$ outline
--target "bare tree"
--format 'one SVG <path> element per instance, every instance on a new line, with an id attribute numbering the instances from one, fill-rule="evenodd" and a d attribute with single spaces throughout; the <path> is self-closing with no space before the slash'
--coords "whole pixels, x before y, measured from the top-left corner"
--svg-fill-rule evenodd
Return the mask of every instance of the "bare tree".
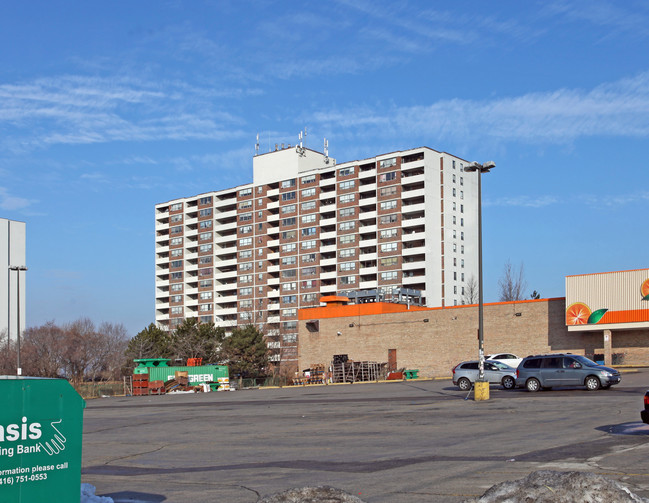
<path id="1" fill-rule="evenodd" d="M 464 304 L 477 304 L 479 301 L 479 285 L 477 279 L 472 274 L 468 279 L 465 286 L 464 290 L 464 294 L 462 298 Z"/>
<path id="2" fill-rule="evenodd" d="M 522 300 L 525 296 L 524 292 L 528 286 L 524 276 L 524 267 L 522 261 L 517 273 L 508 259 L 504 266 L 503 274 L 498 283 L 500 290 L 500 301 L 504 302 L 511 301 Z"/>

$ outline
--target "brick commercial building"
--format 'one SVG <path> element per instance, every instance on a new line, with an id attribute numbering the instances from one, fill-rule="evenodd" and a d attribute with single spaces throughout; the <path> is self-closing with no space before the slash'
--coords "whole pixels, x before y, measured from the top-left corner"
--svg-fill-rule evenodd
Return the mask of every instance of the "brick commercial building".
<path id="1" fill-rule="evenodd" d="M 649 269 L 592 275 L 572 276 L 567 278 L 567 298 L 560 298 L 484 304 L 484 337 L 486 354 L 498 352 L 512 352 L 522 357 L 532 354 L 562 352 L 581 354 L 611 364 L 647 365 L 649 361 Z M 478 305 L 438 308 L 426 308 L 389 303 L 347 304 L 340 298 L 325 298 L 326 306 L 300 310 L 298 368 L 304 369 L 316 364 L 330 365 L 334 355 L 344 354 L 354 361 L 390 362 L 395 368 L 418 369 L 423 377 L 448 376 L 452 367 L 464 360 L 478 358 L 477 328 L 478 324 Z"/>
<path id="2" fill-rule="evenodd" d="M 189 317 L 227 327 L 252 323 L 263 329 L 274 362 L 295 366 L 297 359 L 297 333 L 298 309 L 319 304 L 321 296 L 340 294 L 376 300 L 392 297 L 431 307 L 462 305 L 465 288 L 477 274 L 477 176 L 462 171 L 466 160 L 424 147 L 339 164 L 327 154 L 291 145 L 253 157 L 253 183 L 241 186 L 173 200 L 155 206 L 155 319 L 159 327 L 172 329 Z"/>

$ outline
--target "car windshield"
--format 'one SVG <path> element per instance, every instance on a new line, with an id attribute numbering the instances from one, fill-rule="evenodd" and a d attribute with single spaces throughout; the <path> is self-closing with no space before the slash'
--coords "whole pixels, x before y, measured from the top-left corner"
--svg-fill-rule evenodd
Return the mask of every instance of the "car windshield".
<path id="1" fill-rule="evenodd" d="M 571 357 L 580 362 L 582 365 L 590 367 L 598 367 L 599 365 L 591 360 L 583 356 L 579 355 L 571 355 Z"/>

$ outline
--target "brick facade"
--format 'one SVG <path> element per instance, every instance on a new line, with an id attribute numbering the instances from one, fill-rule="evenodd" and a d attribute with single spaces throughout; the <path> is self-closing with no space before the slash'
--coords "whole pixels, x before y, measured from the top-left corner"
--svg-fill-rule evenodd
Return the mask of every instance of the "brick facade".
<path id="1" fill-rule="evenodd" d="M 350 360 L 388 362 L 388 350 L 396 349 L 397 368 L 419 369 L 422 377 L 448 376 L 455 364 L 468 359 L 477 359 L 478 349 L 477 333 L 478 309 L 477 305 L 440 308 L 414 308 L 400 305 L 402 312 L 384 312 L 390 305 L 359 304 L 343 306 L 339 305 L 300 310 L 298 364 L 300 370 L 318 363 L 329 365 L 334 354 L 347 354 Z M 569 332 L 565 324 L 565 298 L 557 298 L 504 303 L 488 304 L 484 305 L 485 354 L 496 352 L 511 352 L 523 357 L 532 354 L 555 352 L 570 352 L 590 356 L 604 353 L 603 331 Z M 643 364 L 649 361 L 649 329 L 612 332 L 612 354 L 623 354 L 623 364 Z M 306 322 L 319 319 L 319 332 L 307 331 Z"/>

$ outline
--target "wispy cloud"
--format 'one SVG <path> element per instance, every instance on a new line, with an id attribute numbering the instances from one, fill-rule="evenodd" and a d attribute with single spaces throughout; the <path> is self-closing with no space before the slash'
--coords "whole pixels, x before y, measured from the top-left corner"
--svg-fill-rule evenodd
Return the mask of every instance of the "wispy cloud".
<path id="1" fill-rule="evenodd" d="M 24 198 L 11 195 L 7 189 L 3 187 L 0 187 L 0 209 L 7 211 L 23 210 L 35 202 L 34 201 Z"/>
<path id="2" fill-rule="evenodd" d="M 317 112 L 312 117 L 325 128 L 344 131 L 350 129 L 363 130 L 363 135 L 384 138 L 407 134 L 414 138 L 450 139 L 457 142 L 476 141 L 487 138 L 500 141 L 522 141 L 536 143 L 568 143 L 579 138 L 603 136 L 644 137 L 649 136 L 649 71 L 637 76 L 598 86 L 591 90 L 565 89 L 542 93 L 534 93 L 485 101 L 454 99 L 421 106 L 384 108 L 379 113 L 375 109 L 357 107 L 353 109 Z"/>
<path id="3" fill-rule="evenodd" d="M 181 82 L 166 82 L 156 83 L 134 79 L 67 76 L 44 78 L 22 83 L 0 85 L 0 123 L 7 133 L 1 142 L 5 149 L 22 150 L 57 144 L 83 144 L 116 141 L 147 141 L 199 139 L 220 141 L 241 138 L 243 134 L 240 128 L 244 121 L 219 107 L 219 97 L 209 89 L 200 89 Z"/>
<path id="4" fill-rule="evenodd" d="M 483 201 L 483 206 L 488 207 L 504 207 L 537 208 L 572 203 L 577 201 L 579 205 L 584 205 L 596 207 L 605 207 L 610 208 L 649 202 L 649 191 L 642 191 L 625 194 L 612 195 L 610 194 L 572 194 L 569 200 L 551 195 L 525 195 L 513 197 L 506 197 L 494 199 L 489 197 Z"/>
<path id="5" fill-rule="evenodd" d="M 541 196 L 523 196 L 511 197 L 496 199 L 486 199 L 483 203 L 484 207 L 491 206 L 502 206 L 517 207 L 538 208 L 553 205 L 559 202 L 558 198 L 554 196 L 543 195 Z"/>

